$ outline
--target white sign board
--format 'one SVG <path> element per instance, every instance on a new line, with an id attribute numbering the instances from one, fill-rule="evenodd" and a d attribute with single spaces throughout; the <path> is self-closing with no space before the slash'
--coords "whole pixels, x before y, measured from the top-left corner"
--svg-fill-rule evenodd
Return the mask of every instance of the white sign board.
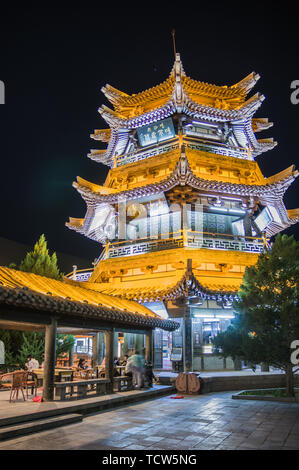
<path id="1" fill-rule="evenodd" d="M 5 364 L 5 349 L 4 344 L 0 339 L 0 364 Z"/>

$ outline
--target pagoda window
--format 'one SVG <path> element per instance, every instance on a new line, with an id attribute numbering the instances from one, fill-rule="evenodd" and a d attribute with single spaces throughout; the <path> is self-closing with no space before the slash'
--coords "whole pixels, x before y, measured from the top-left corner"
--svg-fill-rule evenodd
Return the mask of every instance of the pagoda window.
<path id="1" fill-rule="evenodd" d="M 190 123 L 183 127 L 185 135 L 191 137 L 204 138 L 216 140 L 221 141 L 223 132 L 220 126 L 210 125 L 209 125 L 202 123 L 200 124 Z"/>
<path id="2" fill-rule="evenodd" d="M 240 235 L 245 236 L 244 225 L 244 219 L 237 216 L 207 213 L 203 213 L 203 232 L 206 233 Z"/>

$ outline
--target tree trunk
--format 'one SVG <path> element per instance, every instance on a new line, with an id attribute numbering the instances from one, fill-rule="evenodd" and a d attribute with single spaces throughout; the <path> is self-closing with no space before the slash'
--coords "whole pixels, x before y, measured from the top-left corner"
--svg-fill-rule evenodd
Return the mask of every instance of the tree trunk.
<path id="1" fill-rule="evenodd" d="M 293 366 L 292 364 L 288 364 L 285 369 L 286 379 L 286 392 L 287 396 L 293 397 L 295 396 L 294 389 L 294 383 L 293 370 Z"/>

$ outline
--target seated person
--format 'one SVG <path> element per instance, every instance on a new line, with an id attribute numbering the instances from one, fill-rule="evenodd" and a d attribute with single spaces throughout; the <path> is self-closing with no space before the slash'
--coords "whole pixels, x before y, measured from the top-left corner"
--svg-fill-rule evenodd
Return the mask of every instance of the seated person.
<path id="1" fill-rule="evenodd" d="M 79 360 L 78 367 L 79 369 L 83 369 L 84 370 L 88 368 L 88 364 L 87 366 L 85 359 L 84 358 L 80 358 Z"/>
<path id="2" fill-rule="evenodd" d="M 149 361 L 145 363 L 145 382 L 147 386 L 152 387 L 152 383 L 154 379 L 155 383 L 158 379 L 154 374 L 153 372 L 152 363 Z"/>
<path id="3" fill-rule="evenodd" d="M 124 355 L 124 359 L 121 361 L 121 365 L 124 366 L 126 366 L 129 356 L 128 355 Z"/>
<path id="4" fill-rule="evenodd" d="M 39 369 L 39 362 L 30 355 L 29 355 L 27 359 L 27 361 L 25 365 L 29 372 L 35 369 Z"/>

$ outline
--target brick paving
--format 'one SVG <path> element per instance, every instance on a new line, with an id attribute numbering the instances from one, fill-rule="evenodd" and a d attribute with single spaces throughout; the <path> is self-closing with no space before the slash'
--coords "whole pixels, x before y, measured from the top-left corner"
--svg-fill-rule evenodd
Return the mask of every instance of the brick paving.
<path id="1" fill-rule="evenodd" d="M 258 401 L 232 400 L 231 396 L 233 392 L 220 392 L 186 397 L 180 400 L 173 400 L 168 396 L 145 402 L 126 406 L 115 410 L 97 413 L 83 418 L 83 422 L 51 430 L 18 438 L 0 443 L 0 450 L 101 450 L 106 449 L 199 450 L 216 450 L 220 449 L 235 450 L 255 450 L 259 449 L 272 450 L 299 450 L 299 405 L 292 403 L 282 403 Z"/>

